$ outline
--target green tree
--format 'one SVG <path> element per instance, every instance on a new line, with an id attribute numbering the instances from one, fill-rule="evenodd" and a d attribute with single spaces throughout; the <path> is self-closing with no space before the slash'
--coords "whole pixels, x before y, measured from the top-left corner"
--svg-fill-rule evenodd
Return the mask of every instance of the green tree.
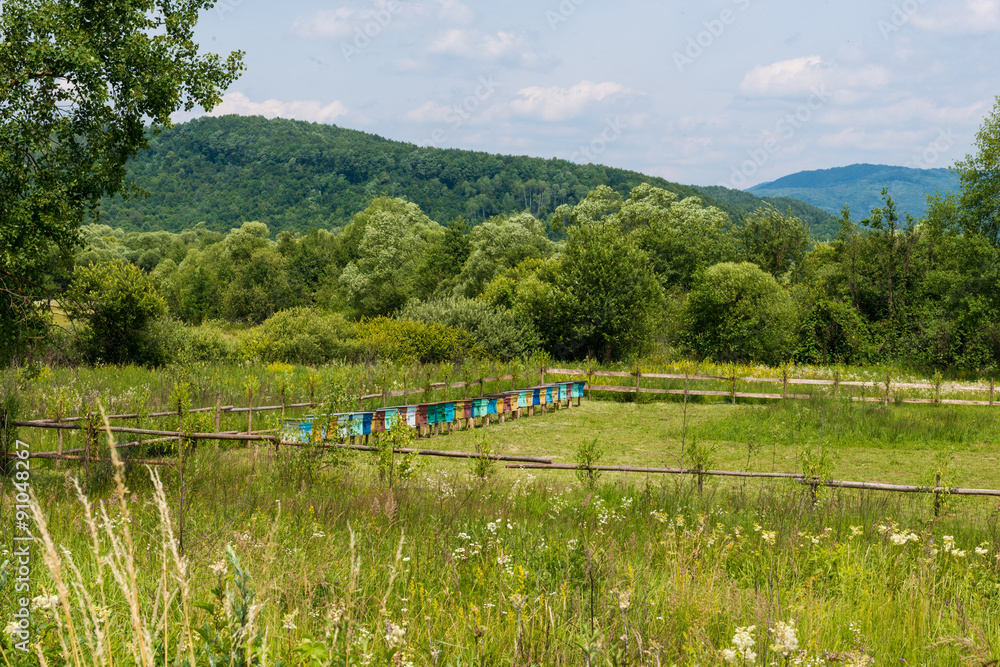
<path id="1" fill-rule="evenodd" d="M 138 268 L 122 259 L 91 266 L 77 266 L 67 301 L 69 314 L 76 319 L 86 321 L 89 326 L 79 335 L 86 361 L 94 363 L 159 365 L 164 361 L 164 352 L 156 335 L 155 325 L 165 312 L 165 302 L 157 293 L 151 279 Z"/>
<path id="2" fill-rule="evenodd" d="M 471 236 L 472 250 L 459 277 L 466 296 L 473 297 L 479 295 L 490 281 L 499 273 L 515 266 L 529 258 L 545 258 L 552 254 L 555 245 L 547 238 L 543 224 L 531 214 L 523 213 L 515 216 L 496 218 L 481 224 L 473 230 Z"/>
<path id="3" fill-rule="evenodd" d="M 976 153 L 967 155 L 964 160 L 956 162 L 954 169 L 958 172 L 961 186 L 960 202 L 963 214 L 963 225 L 968 233 L 979 233 L 996 245 L 1000 245 L 1000 96 L 998 96 L 990 115 L 986 118 L 975 139 Z"/>
<path id="4" fill-rule="evenodd" d="M 77 231 L 87 214 L 95 212 L 102 198 L 125 190 L 126 162 L 147 146 L 146 121 L 170 127 L 170 113 L 198 105 L 210 110 L 243 68 L 240 51 L 223 60 L 216 54 L 199 54 L 192 35 L 199 11 L 212 6 L 212 0 L 138 0 L 126 3 L 97 3 L 81 0 L 6 0 L 0 13 L 0 317 L 5 333 L 20 338 L 21 323 L 41 314 L 35 302 L 46 294 L 45 264 L 53 245 L 67 252 L 77 240 Z M 5 345 L 7 357 L 19 345 Z"/>
<path id="5" fill-rule="evenodd" d="M 649 267 L 649 259 L 615 223 L 587 223 L 571 228 L 558 284 L 565 305 L 563 312 L 570 318 L 563 330 L 562 346 L 552 351 L 563 358 L 602 357 L 608 362 L 644 352 L 652 341 L 658 317 L 663 305 L 662 289 Z"/>
<path id="6" fill-rule="evenodd" d="M 768 203 L 748 215 L 734 232 L 742 258 L 756 264 L 773 275 L 778 276 L 784 274 L 801 263 L 810 243 L 810 233 L 806 224 L 792 214 L 790 209 L 784 214 Z"/>
<path id="7" fill-rule="evenodd" d="M 441 226 L 424 215 L 416 205 L 401 199 L 380 197 L 373 200 L 365 210 L 357 214 L 345 234 L 345 245 L 351 245 L 356 238 L 356 251 L 351 252 L 356 259 L 346 265 L 339 279 L 353 307 L 364 315 L 376 315 L 392 313 L 401 308 L 415 293 L 417 270 L 428 248 L 443 241 L 444 231 Z"/>
<path id="8" fill-rule="evenodd" d="M 796 314 L 792 299 L 771 274 L 748 262 L 738 263 L 727 262 L 714 265 L 699 273 L 686 302 L 686 339 L 697 354 L 723 361 L 755 361 L 776 364 L 789 358 L 794 337 Z"/>

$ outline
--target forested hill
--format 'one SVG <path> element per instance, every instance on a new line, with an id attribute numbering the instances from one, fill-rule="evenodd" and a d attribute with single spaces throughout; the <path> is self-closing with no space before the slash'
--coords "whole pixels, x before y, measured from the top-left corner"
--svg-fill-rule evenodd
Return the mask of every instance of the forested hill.
<path id="1" fill-rule="evenodd" d="M 959 188 L 958 175 L 946 169 L 921 169 L 893 166 L 865 164 L 856 164 L 844 167 L 800 172 L 749 188 L 749 192 L 762 197 L 783 196 L 797 198 L 835 214 L 840 212 L 845 204 L 849 206 L 852 214 L 859 219 L 867 216 L 871 209 L 881 207 L 883 203 L 880 194 L 883 187 L 887 189 L 900 210 L 918 218 L 926 215 L 926 196 L 949 191 L 957 192 Z"/>
<path id="2" fill-rule="evenodd" d="M 732 198 L 723 197 L 725 188 L 700 189 L 633 172 L 596 165 L 579 165 L 564 160 L 496 155 L 464 150 L 421 147 L 331 125 L 257 117 L 203 117 L 174 127 L 150 138 L 151 148 L 129 163 L 130 179 L 150 196 L 126 200 L 119 197 L 103 201 L 101 222 L 124 229 L 181 231 L 204 221 L 209 229 L 225 231 L 251 219 L 267 223 L 273 232 L 343 226 L 373 195 L 386 194 L 411 200 L 433 219 L 443 222 L 460 217 L 476 222 L 497 214 L 528 211 L 545 220 L 559 204 L 575 204 L 597 185 L 605 184 L 624 194 L 643 181 L 674 192 L 683 197 L 697 195 L 729 212 L 736 221 L 761 202 L 735 190 Z M 792 209 L 818 232 L 832 221 L 831 215 L 797 201 Z M 791 199 L 773 202 L 784 211 Z"/>

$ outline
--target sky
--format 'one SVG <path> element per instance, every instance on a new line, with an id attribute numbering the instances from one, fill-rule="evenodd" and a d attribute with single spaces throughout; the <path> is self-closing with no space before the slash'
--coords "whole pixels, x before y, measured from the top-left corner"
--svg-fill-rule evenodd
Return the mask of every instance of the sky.
<path id="1" fill-rule="evenodd" d="M 976 133 L 1000 96 L 1000 0 L 713 0 L 706 2 L 630 0 L 418 0 L 220 0 L 200 17 L 195 39 L 206 52 L 244 51 L 247 70 L 210 114 L 264 115 L 333 124 L 415 144 L 569 160 L 629 169 L 687 184 L 745 188 L 795 172 L 867 162 L 925 168 L 949 167 L 972 150 Z M 176 122 L 203 114 L 204 110 L 175 114 Z"/>

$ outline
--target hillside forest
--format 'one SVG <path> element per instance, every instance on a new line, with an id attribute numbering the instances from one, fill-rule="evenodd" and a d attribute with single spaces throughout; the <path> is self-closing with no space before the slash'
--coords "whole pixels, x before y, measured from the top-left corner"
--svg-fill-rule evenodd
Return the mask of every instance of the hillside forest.
<path id="1" fill-rule="evenodd" d="M 1000 254 L 996 239 L 968 227 L 959 197 L 931 198 L 926 218 L 900 217 L 889 193 L 883 193 L 883 205 L 859 217 L 844 209 L 834 241 L 815 242 L 802 219 L 766 204 L 735 222 L 720 208 L 644 183 L 622 196 L 608 186 L 595 187 L 575 205 L 559 205 L 545 221 L 528 212 L 494 216 L 474 226 L 464 219 L 434 220 L 412 201 L 386 195 L 372 196 L 343 228 L 272 232 L 264 222 L 248 221 L 224 234 L 201 225 L 178 233 L 126 231 L 99 224 L 85 225 L 74 257 L 51 260 L 57 337 L 36 345 L 31 354 L 87 363 L 157 365 L 190 360 L 283 361 L 316 364 L 340 359 L 436 362 L 471 356 L 509 360 L 542 350 L 555 359 L 624 360 L 646 355 L 704 358 L 736 362 L 836 364 L 891 363 L 923 367 L 995 370 L 1000 360 Z"/>

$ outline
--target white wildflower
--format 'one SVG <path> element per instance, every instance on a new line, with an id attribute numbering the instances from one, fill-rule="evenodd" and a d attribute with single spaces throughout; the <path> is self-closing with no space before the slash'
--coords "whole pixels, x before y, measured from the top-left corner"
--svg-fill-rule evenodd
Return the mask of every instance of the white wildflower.
<path id="1" fill-rule="evenodd" d="M 34 597 L 31 601 L 31 607 L 44 611 L 48 611 L 52 610 L 59 605 L 60 601 L 57 595 L 46 596 L 44 595 Z"/>
<path id="2" fill-rule="evenodd" d="M 218 576 L 219 576 L 226 572 L 227 568 L 227 563 L 224 559 L 220 559 L 214 563 L 209 566 L 212 572 Z"/>
<path id="3" fill-rule="evenodd" d="M 405 629 L 400 626 L 396 625 L 390 621 L 387 621 L 385 639 L 390 648 L 400 646 L 404 643 Z"/>
<path id="4" fill-rule="evenodd" d="M 756 663 L 757 655 L 754 650 L 756 646 L 753 636 L 756 626 L 749 626 L 745 627 L 737 627 L 732 640 L 738 654 L 745 662 L 752 663 Z"/>
<path id="5" fill-rule="evenodd" d="M 772 651 L 787 657 L 798 649 L 798 643 L 794 619 L 787 624 L 781 621 L 776 621 L 775 626 L 771 629 L 775 637 L 775 642 L 771 647 Z"/>
<path id="6" fill-rule="evenodd" d="M 762 540 L 768 544 L 774 546 L 776 539 L 776 531 L 762 531 L 761 536 Z"/>

